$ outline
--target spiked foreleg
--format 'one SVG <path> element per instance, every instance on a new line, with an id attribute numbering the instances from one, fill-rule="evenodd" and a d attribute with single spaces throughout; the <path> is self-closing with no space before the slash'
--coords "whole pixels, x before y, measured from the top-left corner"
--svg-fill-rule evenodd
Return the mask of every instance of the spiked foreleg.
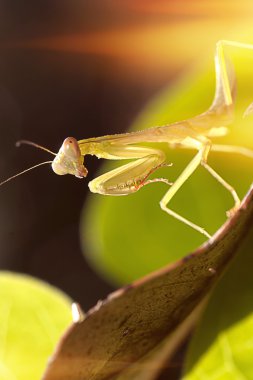
<path id="1" fill-rule="evenodd" d="M 171 184 L 167 179 L 159 178 L 148 180 L 149 175 L 165 164 L 165 155 L 162 151 L 145 147 L 121 146 L 123 147 L 117 146 L 114 151 L 110 148 L 110 154 L 113 155 L 119 159 L 124 159 L 128 158 L 136 160 L 106 173 L 96 178 L 89 183 L 89 187 L 92 192 L 107 195 L 127 195 L 135 192 L 145 185 L 152 182 L 166 182 L 167 184 Z"/>

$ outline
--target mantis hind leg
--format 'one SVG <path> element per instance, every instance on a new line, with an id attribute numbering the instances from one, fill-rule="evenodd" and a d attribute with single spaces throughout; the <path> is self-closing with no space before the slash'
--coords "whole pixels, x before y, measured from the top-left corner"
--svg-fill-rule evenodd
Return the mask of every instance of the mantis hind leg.
<path id="1" fill-rule="evenodd" d="M 242 155 L 249 158 L 253 158 L 253 150 L 246 148 L 242 146 L 225 145 L 221 144 L 213 144 L 211 148 L 212 151 L 214 151 L 228 153 L 234 153 Z"/>
<path id="2" fill-rule="evenodd" d="M 233 104 L 235 95 L 235 82 L 233 73 L 226 60 L 223 49 L 226 45 L 233 48 L 237 48 L 249 50 L 253 50 L 253 45 L 234 41 L 224 40 L 219 40 L 216 45 L 216 53 L 215 57 L 216 65 L 216 93 L 215 98 L 213 104 L 211 108 L 217 109 L 223 104 L 229 106 Z M 246 116 L 253 113 L 253 103 L 251 103 L 244 112 L 244 116 Z"/>

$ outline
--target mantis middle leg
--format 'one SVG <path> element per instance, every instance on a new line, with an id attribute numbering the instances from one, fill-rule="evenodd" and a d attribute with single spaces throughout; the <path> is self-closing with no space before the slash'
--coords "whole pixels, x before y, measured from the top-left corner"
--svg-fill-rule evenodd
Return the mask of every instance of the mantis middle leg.
<path id="1" fill-rule="evenodd" d="M 204 235 L 208 238 L 211 238 L 211 235 L 203 228 L 197 225 L 185 218 L 175 212 L 169 208 L 167 206 L 170 201 L 179 189 L 184 183 L 193 173 L 198 167 L 201 163 L 205 155 L 210 148 L 208 147 L 202 147 L 199 151 L 188 165 L 174 183 L 164 196 L 160 202 L 160 206 L 162 210 L 163 210 L 170 215 L 194 229 Z"/>
<path id="2" fill-rule="evenodd" d="M 233 197 L 235 202 L 235 206 L 230 210 L 227 213 L 229 217 L 240 205 L 240 200 L 234 188 L 229 184 L 213 169 L 207 164 L 206 160 L 201 162 L 203 163 L 202 164 L 217 181 L 230 192 Z M 242 146 L 238 146 L 219 144 L 212 144 L 210 150 L 218 152 L 227 153 L 239 154 L 248 158 L 253 158 L 253 150 L 246 148 Z M 183 145 L 179 144 L 177 145 L 179 148 L 188 149 L 192 149 L 192 147 L 185 146 Z"/>
<path id="3" fill-rule="evenodd" d="M 175 212 L 169 208 L 167 206 L 170 201 L 179 189 L 184 183 L 193 173 L 197 169 L 200 164 L 220 183 L 231 193 L 235 202 L 235 206 L 232 210 L 228 212 L 228 216 L 229 215 L 240 206 L 240 200 L 234 188 L 230 185 L 213 169 L 207 164 L 207 159 L 211 146 L 210 141 L 206 140 L 206 141 L 199 150 L 199 151 L 188 165 L 165 195 L 160 202 L 161 208 L 170 215 L 191 227 L 209 238 L 212 237 L 205 230 L 205 229 L 191 222 Z M 196 140 L 196 146 L 198 143 Z"/>

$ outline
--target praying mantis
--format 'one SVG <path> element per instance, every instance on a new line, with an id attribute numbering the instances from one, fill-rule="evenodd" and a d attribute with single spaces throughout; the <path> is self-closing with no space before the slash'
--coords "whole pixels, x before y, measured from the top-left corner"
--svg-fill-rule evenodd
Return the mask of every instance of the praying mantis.
<path id="1" fill-rule="evenodd" d="M 169 187 L 160 202 L 161 209 L 171 216 L 184 223 L 202 234 L 209 239 L 211 236 L 206 230 L 170 209 L 168 205 L 177 192 L 200 165 L 204 167 L 215 179 L 231 193 L 234 201 L 234 207 L 226 214 L 231 215 L 240 207 L 240 200 L 234 188 L 223 179 L 207 162 L 210 151 L 215 151 L 240 154 L 248 157 L 253 158 L 253 151 L 244 147 L 226 145 L 212 144 L 212 138 L 226 135 L 228 131 L 227 125 L 232 124 L 235 98 L 235 78 L 229 62 L 225 56 L 224 48 L 228 46 L 245 49 L 253 49 L 253 45 L 231 41 L 221 40 L 216 43 L 215 60 L 216 86 L 214 99 L 208 110 L 194 117 L 168 125 L 154 127 L 141 131 L 90 138 L 77 141 L 74 137 L 66 138 L 57 154 L 39 145 L 26 140 L 21 140 L 17 144 L 29 144 L 55 155 L 54 160 L 43 162 L 19 173 L 3 181 L 0 185 L 40 165 L 51 164 L 54 172 L 59 175 L 71 174 L 79 178 L 85 178 L 89 172 L 84 165 L 84 155 L 93 155 L 99 158 L 114 160 L 133 160 L 90 181 L 88 185 L 91 192 L 106 195 L 116 196 L 132 194 L 145 185 L 155 182 L 165 182 Z M 172 147 L 185 148 L 197 150 L 196 154 L 173 184 L 164 178 L 149 179 L 149 176 L 162 166 L 171 166 L 166 163 L 166 157 L 163 150 L 141 145 L 145 143 L 161 143 L 167 143 Z M 253 112 L 253 103 L 245 110 L 245 116 Z"/>

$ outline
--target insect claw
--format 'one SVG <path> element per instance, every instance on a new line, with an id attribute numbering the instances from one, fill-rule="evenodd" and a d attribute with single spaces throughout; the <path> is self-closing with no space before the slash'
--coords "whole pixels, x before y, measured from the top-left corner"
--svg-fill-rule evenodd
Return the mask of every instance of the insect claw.
<path id="1" fill-rule="evenodd" d="M 212 236 L 203 228 L 201 228 L 200 232 L 204 235 L 209 239 L 211 239 Z"/>
<path id="2" fill-rule="evenodd" d="M 235 214 L 239 207 L 240 206 L 236 205 L 234 207 L 227 211 L 226 210 L 226 215 L 229 219 L 230 218 Z"/>
<path id="3" fill-rule="evenodd" d="M 173 166 L 173 163 L 164 163 L 159 166 L 161 167 L 169 167 Z"/>
<path id="4" fill-rule="evenodd" d="M 158 180 L 161 182 L 165 183 L 170 186 L 171 186 L 175 183 L 169 181 L 168 179 L 164 178 L 159 178 Z"/>
<path id="5" fill-rule="evenodd" d="M 172 186 L 173 184 L 173 182 L 170 182 L 168 179 L 164 178 L 156 178 L 148 180 L 143 183 L 143 186 L 151 183 L 160 182 L 166 183 L 167 185 Z"/>

